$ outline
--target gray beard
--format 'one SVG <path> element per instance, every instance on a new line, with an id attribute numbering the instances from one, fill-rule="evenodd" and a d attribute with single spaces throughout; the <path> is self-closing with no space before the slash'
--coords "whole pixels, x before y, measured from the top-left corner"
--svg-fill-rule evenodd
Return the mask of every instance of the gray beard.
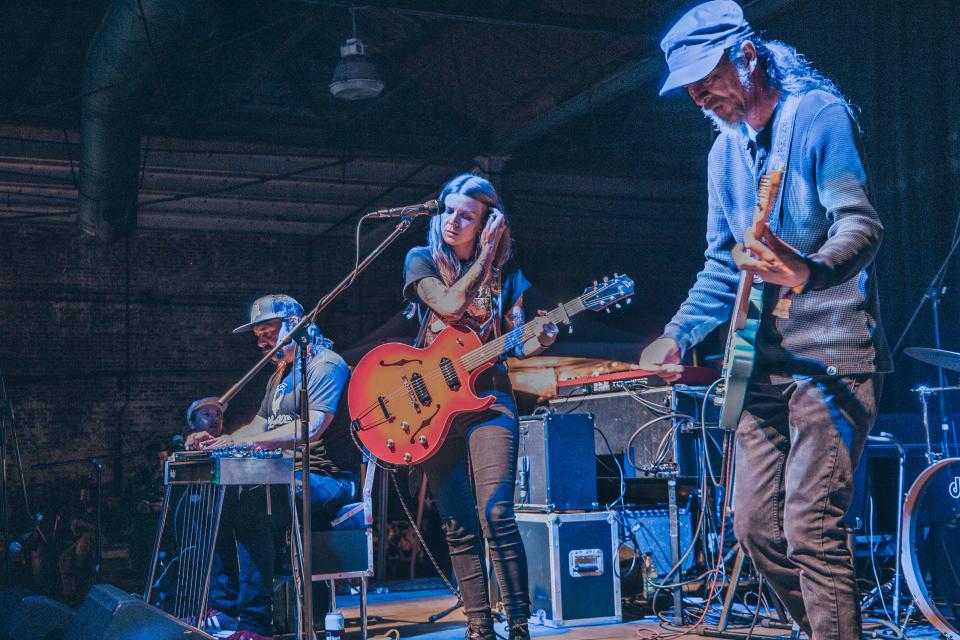
<path id="1" fill-rule="evenodd" d="M 706 118 L 710 120 L 716 130 L 720 133 L 726 133 L 740 137 L 745 135 L 742 121 L 732 124 L 727 122 L 722 119 L 714 112 L 706 108 L 702 107 L 701 109 Z"/>

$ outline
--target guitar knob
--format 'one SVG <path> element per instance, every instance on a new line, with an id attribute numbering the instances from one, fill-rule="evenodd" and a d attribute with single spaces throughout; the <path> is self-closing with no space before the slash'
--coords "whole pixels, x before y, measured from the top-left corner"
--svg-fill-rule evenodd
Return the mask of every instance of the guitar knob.
<path id="1" fill-rule="evenodd" d="M 408 452 L 403 454 L 403 459 L 406 463 L 410 463 L 412 459 L 412 455 Z"/>
<path id="2" fill-rule="evenodd" d="M 386 444 L 387 448 L 391 451 L 395 451 L 395 441 L 392 439 L 387 439 Z"/>
<path id="3" fill-rule="evenodd" d="M 410 429 L 410 423 L 406 421 L 402 421 L 401 424 L 401 428 L 404 433 L 409 433 Z"/>
<path id="4" fill-rule="evenodd" d="M 421 435 L 420 437 L 419 435 L 418 442 L 423 446 L 427 446 L 428 440 L 427 442 L 427 438 L 425 435 Z"/>

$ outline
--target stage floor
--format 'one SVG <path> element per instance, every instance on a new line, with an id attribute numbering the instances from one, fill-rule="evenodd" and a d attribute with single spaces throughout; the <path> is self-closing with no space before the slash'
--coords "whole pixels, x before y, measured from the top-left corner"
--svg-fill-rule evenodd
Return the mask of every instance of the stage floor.
<path id="1" fill-rule="evenodd" d="M 465 619 L 461 608 L 431 624 L 427 619 L 453 605 L 456 599 L 445 590 L 431 589 L 420 591 L 391 591 L 384 593 L 371 592 L 369 596 L 369 637 L 382 636 L 392 629 L 396 629 L 402 639 L 430 640 L 460 640 L 464 637 Z M 696 632 L 663 625 L 655 619 L 634 619 L 619 623 L 558 629 L 530 624 L 531 636 L 536 638 L 561 637 L 565 640 L 642 639 L 652 640 L 668 637 L 672 640 L 704 637 Z M 338 596 L 338 605 L 347 620 L 347 640 L 360 640 L 358 596 Z M 766 628 L 758 625 L 754 631 L 756 637 L 789 637 L 789 631 Z M 746 633 L 748 626 L 735 626 L 728 630 Z M 497 624 L 498 635 L 507 638 L 502 624 Z"/>

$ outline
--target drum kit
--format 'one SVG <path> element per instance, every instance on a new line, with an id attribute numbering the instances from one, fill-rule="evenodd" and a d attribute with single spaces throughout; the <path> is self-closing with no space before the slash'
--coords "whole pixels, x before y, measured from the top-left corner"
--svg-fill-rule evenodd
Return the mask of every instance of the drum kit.
<path id="1" fill-rule="evenodd" d="M 932 396 L 940 396 L 941 416 L 945 416 L 943 394 L 960 390 L 960 386 L 941 386 L 935 387 L 920 386 L 912 390 L 920 399 L 925 437 L 927 466 L 918 476 L 906 494 L 902 506 L 902 534 L 900 552 L 903 574 L 917 607 L 934 627 L 948 638 L 960 640 L 960 459 L 955 435 L 945 417 L 941 422 L 941 437 L 936 444 L 930 430 L 929 403 Z M 913 347 L 904 350 L 912 359 L 944 369 L 960 373 L 960 354 L 939 349 Z"/>

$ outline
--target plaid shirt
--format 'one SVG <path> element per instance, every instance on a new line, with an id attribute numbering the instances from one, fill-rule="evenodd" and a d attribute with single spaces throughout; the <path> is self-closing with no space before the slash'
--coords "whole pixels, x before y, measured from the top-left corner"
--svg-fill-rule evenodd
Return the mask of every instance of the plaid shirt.
<path id="1" fill-rule="evenodd" d="M 884 228 L 868 197 L 868 184 L 856 130 L 843 102 L 824 91 L 812 91 L 800 97 L 784 180 L 781 209 L 770 214 L 772 231 L 806 257 L 812 273 L 803 293 L 794 295 L 788 318 L 773 317 L 771 310 L 786 289 L 776 285 L 764 285 L 764 310 L 757 342 L 757 372 L 780 374 L 835 375 L 890 371 L 892 364 L 881 324 L 873 261 L 881 243 Z M 677 340 L 683 352 L 703 339 L 712 330 L 730 318 L 739 276 L 730 252 L 750 225 L 757 198 L 756 187 L 762 168 L 764 152 L 781 111 L 778 106 L 771 123 L 758 137 L 759 152 L 755 161 L 749 149 L 749 138 L 725 131 L 719 135 L 710 151 L 708 165 L 708 212 L 706 261 L 684 303 L 664 330 L 664 336 Z"/>

